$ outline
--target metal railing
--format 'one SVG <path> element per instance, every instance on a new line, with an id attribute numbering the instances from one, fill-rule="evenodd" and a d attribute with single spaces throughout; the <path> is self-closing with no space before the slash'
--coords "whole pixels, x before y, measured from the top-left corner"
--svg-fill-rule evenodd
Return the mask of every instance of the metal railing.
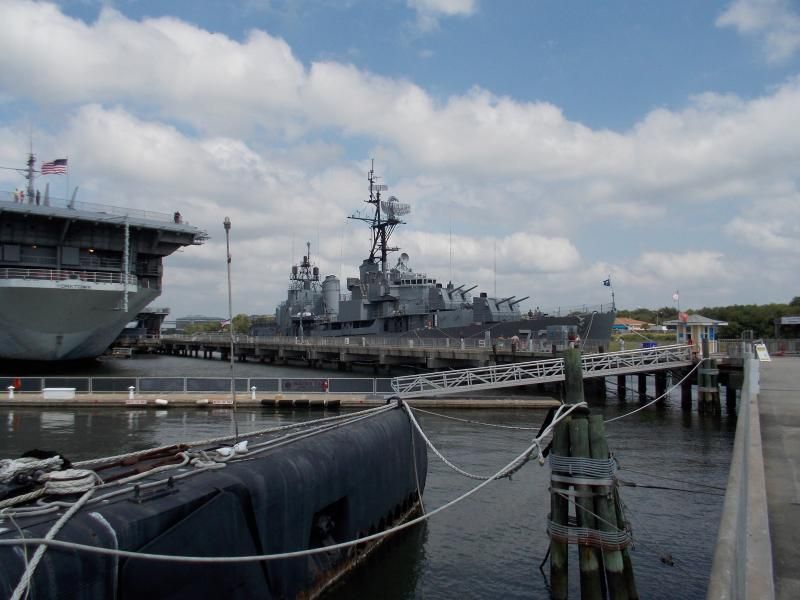
<path id="1" fill-rule="evenodd" d="M 174 215 L 152 211 L 148 211 L 123 207 L 80 201 L 72 201 L 68 199 L 50 196 L 46 205 L 43 197 L 41 207 L 48 207 L 72 209 L 107 214 L 122 217 L 135 217 L 150 220 L 159 221 L 174 222 Z M 14 201 L 14 192 L 8 191 L 0 191 L 0 202 L 19 205 L 21 203 Z M 22 204 L 26 206 L 35 206 L 26 199 Z M 180 224 L 189 224 L 182 220 Z"/>
<path id="2" fill-rule="evenodd" d="M 220 377 L 69 377 L 6 377 L 0 377 L 0 390 L 5 392 L 9 386 L 15 386 L 15 392 L 41 393 L 45 388 L 75 388 L 77 393 L 91 394 L 106 393 L 127 393 L 132 385 L 137 393 L 157 393 L 161 394 L 176 393 L 230 393 L 230 378 Z M 256 387 L 257 393 L 300 393 L 323 394 L 327 393 L 361 395 L 388 394 L 392 391 L 390 378 L 295 378 L 287 377 L 275 378 L 235 378 L 236 392 L 250 392 L 252 387 Z"/>
<path id="3" fill-rule="evenodd" d="M 496 350 L 506 352 L 512 351 L 512 340 L 505 338 L 492 338 L 488 343 L 484 338 L 424 337 L 336 336 L 324 337 L 276 336 L 251 336 L 243 334 L 234 334 L 234 344 L 250 345 L 265 344 L 288 345 L 292 344 L 313 347 L 357 348 L 361 347 L 443 349 L 484 352 Z M 229 333 L 211 333 L 209 334 L 166 334 L 161 337 L 164 342 L 184 342 L 218 344 L 229 344 Z M 533 339 L 520 341 L 516 346 L 516 353 L 551 353 L 554 346 L 557 351 L 564 350 L 570 345 L 566 342 L 553 342 L 548 340 Z M 581 345 L 584 351 L 596 351 L 599 346 L 590 339 Z"/>
<path id="4" fill-rule="evenodd" d="M 0 279 L 12 279 L 57 281 L 97 283 L 125 283 L 125 273 L 68 270 L 60 269 L 46 269 L 0 268 Z M 137 285 L 137 275 L 128 275 L 128 285 Z"/>
<path id="5" fill-rule="evenodd" d="M 564 381 L 564 360 L 561 358 L 526 362 L 398 377 L 392 379 L 392 388 L 397 395 L 403 398 L 438 395 L 558 381 Z M 582 355 L 582 368 L 584 377 L 599 377 L 692 365 L 692 346 L 682 345 L 672 345 L 620 352 Z"/>

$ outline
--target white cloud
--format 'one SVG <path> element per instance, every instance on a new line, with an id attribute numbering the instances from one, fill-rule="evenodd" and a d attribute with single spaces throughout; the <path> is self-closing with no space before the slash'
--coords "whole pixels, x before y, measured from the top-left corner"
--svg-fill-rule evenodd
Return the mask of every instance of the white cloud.
<path id="1" fill-rule="evenodd" d="M 604 297 L 600 283 L 609 273 L 642 301 L 661 287 L 680 287 L 691 280 L 697 298 L 720 292 L 710 281 L 717 276 L 731 290 L 749 290 L 744 268 L 728 269 L 729 253 L 718 250 L 719 238 L 695 237 L 690 251 L 636 253 L 649 247 L 646 234 L 674 227 L 677 235 L 690 224 L 694 210 L 707 210 L 706 216 L 771 269 L 769 277 L 784 272 L 776 256 L 790 256 L 799 215 L 759 214 L 758 203 L 797 202 L 797 165 L 800 161 L 800 79 L 792 79 L 749 101 L 732 95 L 698 94 L 679 109 L 653 109 L 627 131 L 598 130 L 567 117 L 557 105 L 496 95 L 479 87 L 448 97 L 438 97 L 411 81 L 380 76 L 334 60 L 303 65 L 284 41 L 256 30 L 240 42 L 172 18 L 132 20 L 108 8 L 90 25 L 69 17 L 50 4 L 5 0 L 0 8 L 7 35 L 0 36 L 0 87 L 10 99 L 65 118 L 51 133 L 36 132 L 36 146 L 68 156 L 84 199 L 169 212 L 178 208 L 189 220 L 213 233 L 211 242 L 168 258 L 168 291 L 188 298 L 196 280 L 218 281 L 206 272 L 219 265 L 222 216 L 229 215 L 234 223 L 236 267 L 246 272 L 237 303 L 254 312 L 281 299 L 293 252 L 321 228 L 318 256 L 323 272 L 351 275 L 364 253 L 367 230 L 344 219 L 363 199 L 366 162 L 353 161 L 345 146 L 351 139 L 370 148 L 393 193 L 414 206 L 409 228 L 397 232 L 397 243 L 411 254 L 415 265 L 441 280 L 449 271 L 449 228 L 454 232 L 454 278 L 473 281 L 492 291 L 496 242 L 498 292 L 534 294 L 539 305 L 552 305 L 566 298 Z M 0 161 L 16 165 L 20 148 L 27 148 L 27 125 L 0 130 Z M 435 15 L 472 14 L 475 3 L 467 3 Z M 631 246 L 608 260 L 605 246 L 620 248 L 629 237 Z"/>
<path id="2" fill-rule="evenodd" d="M 426 32 L 432 31 L 438 28 L 439 17 L 470 16 L 476 12 L 477 8 L 477 0 L 407 0 L 408 6 L 417 12 L 417 26 L 421 31 Z"/>
<path id="3" fill-rule="evenodd" d="M 717 26 L 722 27 L 733 27 L 741 34 L 756 36 L 761 39 L 767 60 L 775 63 L 783 61 L 792 56 L 800 47 L 800 17 L 787 0 L 736 0 L 717 18 Z"/>

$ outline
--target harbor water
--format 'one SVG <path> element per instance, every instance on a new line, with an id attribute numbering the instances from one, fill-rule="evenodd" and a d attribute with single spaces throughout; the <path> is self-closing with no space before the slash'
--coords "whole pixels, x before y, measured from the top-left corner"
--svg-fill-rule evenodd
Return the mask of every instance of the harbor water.
<path id="1" fill-rule="evenodd" d="M 636 541 L 632 556 L 641 597 L 662 600 L 704 598 L 718 528 L 734 435 L 735 415 L 724 413 L 720 418 L 682 411 L 678 389 L 663 406 L 653 406 L 607 425 L 608 443 L 620 463 L 619 479 L 631 484 L 620 488 Z M 549 469 L 532 460 L 510 480 L 494 482 L 460 504 L 389 540 L 354 574 L 326 596 L 330 598 L 444 599 L 455 598 L 549 598 L 546 578 L 538 568 L 547 553 L 546 521 L 549 510 Z M 86 409 L 33 409 L 2 407 L 0 402 L 0 457 L 12 457 L 32 448 L 53 449 L 74 460 L 230 433 L 230 411 L 173 408 L 168 410 Z M 435 445 L 456 465 L 476 475 L 492 475 L 527 447 L 535 431 L 496 428 L 418 413 L 418 420 Z M 118 376 L 202 375 L 222 377 L 230 373 L 227 363 L 175 357 L 159 357 L 105 362 L 69 375 Z M 430 451 L 428 479 L 423 501 L 430 511 L 475 486 L 477 482 L 452 471 Z M 502 425 L 539 427 L 545 411 L 525 409 L 436 409 L 440 413 L 457 418 Z M 239 429 L 244 432 L 279 423 L 318 418 L 323 412 L 281 411 L 268 408 L 238 410 Z M 287 377 L 319 377 L 323 371 L 251 364 L 236 365 L 236 376 Z M 604 403 L 590 401 L 592 411 L 613 418 L 641 406 L 637 399 L 623 403 L 611 396 Z M 570 558 L 571 597 L 579 597 L 577 558 L 574 548 Z M 330 377 L 344 374 L 327 372 Z"/>

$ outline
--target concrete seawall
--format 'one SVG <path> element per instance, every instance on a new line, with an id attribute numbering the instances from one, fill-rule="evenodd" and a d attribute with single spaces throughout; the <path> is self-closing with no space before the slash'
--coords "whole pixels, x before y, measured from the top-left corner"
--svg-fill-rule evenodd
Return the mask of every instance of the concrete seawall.
<path id="1" fill-rule="evenodd" d="M 744 364 L 744 379 L 738 411 L 738 420 L 729 477 L 707 596 L 708 600 L 748 599 L 770 600 L 776 597 L 773 575 L 773 547 L 770 533 L 768 503 L 759 401 L 759 361 L 749 357 Z"/>

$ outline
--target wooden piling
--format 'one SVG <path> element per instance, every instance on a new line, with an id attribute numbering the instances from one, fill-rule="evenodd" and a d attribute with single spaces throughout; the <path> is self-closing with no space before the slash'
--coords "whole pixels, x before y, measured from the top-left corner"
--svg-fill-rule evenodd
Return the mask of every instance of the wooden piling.
<path id="1" fill-rule="evenodd" d="M 655 394 L 657 398 L 662 398 L 659 400 L 659 404 L 663 404 L 666 400 L 666 397 L 661 397 L 665 395 L 667 388 L 667 371 L 659 371 L 655 373 Z"/>
<path id="2" fill-rule="evenodd" d="M 641 373 L 637 375 L 638 383 L 638 392 L 639 400 L 643 402 L 647 399 L 647 373 Z"/>
<path id="3" fill-rule="evenodd" d="M 628 600 L 628 590 L 625 578 L 625 567 L 621 550 L 605 550 L 602 555 L 609 600 Z M 597 490 L 602 492 L 594 497 L 594 512 L 598 515 L 597 528 L 602 531 L 609 531 L 614 532 L 625 528 L 623 523 L 619 525 L 613 499 L 613 488 L 609 487 Z M 610 457 L 604 429 L 604 420 L 602 415 L 591 415 L 589 419 L 589 436 L 591 459 L 606 460 Z"/>
<path id="4" fill-rule="evenodd" d="M 551 598 L 555 600 L 566 600 L 568 596 L 568 546 L 566 542 L 562 542 L 551 538 L 550 547 L 550 576 Z M 570 451 L 569 426 L 570 416 L 555 426 L 552 442 L 552 453 L 559 456 L 568 456 Z M 551 492 L 551 520 L 558 525 L 567 526 L 568 522 L 569 503 L 568 499 L 556 493 Z"/>
<path id="5" fill-rule="evenodd" d="M 603 594 L 601 581 L 600 560 L 598 549 L 592 546 L 580 544 L 579 549 L 579 563 L 582 600 L 603 600 Z M 575 484 L 576 497 L 575 501 L 576 509 L 576 518 L 578 527 L 596 529 L 596 520 L 594 516 L 594 501 L 591 495 L 594 486 Z M 569 425 L 570 435 L 570 453 L 571 457 L 590 458 L 589 430 L 588 419 L 584 417 L 576 417 L 571 420 Z"/>
<path id="6" fill-rule="evenodd" d="M 627 390 L 626 387 L 626 375 L 617 375 L 617 391 L 619 400 L 624 402 L 626 399 Z"/>
<path id="7" fill-rule="evenodd" d="M 566 404 L 575 404 L 584 401 L 584 384 L 583 379 L 581 353 L 579 349 L 571 348 L 566 350 L 564 355 L 565 369 L 565 400 Z"/>
<path id="8" fill-rule="evenodd" d="M 621 552 L 623 560 L 625 581 L 629 600 L 639 600 L 639 594 L 636 586 L 632 562 L 630 555 L 629 549 L 625 548 Z M 617 522 L 620 527 L 625 527 L 625 520 L 621 508 L 621 504 L 617 488 L 614 491 L 614 506 L 617 517 Z"/>

